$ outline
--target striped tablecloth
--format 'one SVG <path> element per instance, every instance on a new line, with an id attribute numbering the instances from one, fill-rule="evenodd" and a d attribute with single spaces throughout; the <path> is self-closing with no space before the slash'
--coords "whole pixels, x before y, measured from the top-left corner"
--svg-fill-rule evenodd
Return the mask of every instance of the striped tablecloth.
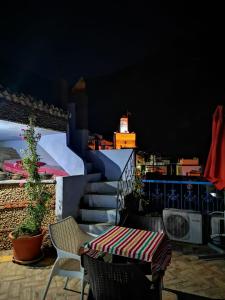
<path id="1" fill-rule="evenodd" d="M 170 262 L 171 258 L 171 248 L 166 236 L 163 232 L 154 232 L 142 230 L 123 227 L 117 226 L 113 226 L 102 234 L 93 240 L 88 243 L 88 247 L 94 250 L 122 256 L 137 259 L 148 262 L 151 262 L 152 272 L 155 272 L 161 270 L 165 270 Z"/>

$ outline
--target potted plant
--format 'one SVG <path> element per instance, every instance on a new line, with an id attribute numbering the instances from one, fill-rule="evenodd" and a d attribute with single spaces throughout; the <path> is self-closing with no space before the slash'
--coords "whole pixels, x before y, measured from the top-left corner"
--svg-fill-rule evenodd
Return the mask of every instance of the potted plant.
<path id="1" fill-rule="evenodd" d="M 145 185 L 143 182 L 144 176 L 144 174 L 138 170 L 136 170 L 134 177 L 132 188 L 132 192 L 124 197 L 124 210 L 122 214 L 126 214 L 125 215 L 128 213 L 134 214 L 145 215 L 151 213 L 152 208 L 151 201 L 147 195 L 146 196 Z"/>
<path id="2" fill-rule="evenodd" d="M 45 186 L 41 183 L 41 179 L 38 170 L 39 155 L 37 153 L 37 144 L 41 137 L 40 134 L 35 132 L 34 122 L 34 118 L 29 118 L 29 124 L 26 129 L 24 129 L 21 135 L 24 140 L 27 144 L 27 148 L 24 151 L 24 155 L 22 162 L 23 167 L 27 174 L 26 182 L 24 184 L 28 200 L 28 204 L 26 212 L 26 216 L 22 222 L 8 235 L 13 245 L 13 254 L 15 262 L 26 263 L 34 262 L 42 258 L 41 246 L 45 231 L 42 227 L 43 220 L 48 210 L 48 204 L 51 194 L 46 191 Z"/>
<path id="3" fill-rule="evenodd" d="M 144 184 L 142 180 L 142 176 L 141 172 L 137 171 L 136 170 L 132 189 L 132 192 L 129 194 L 125 196 L 125 209 L 129 212 L 138 213 L 143 203 L 143 202 L 147 201 L 144 197 Z"/>

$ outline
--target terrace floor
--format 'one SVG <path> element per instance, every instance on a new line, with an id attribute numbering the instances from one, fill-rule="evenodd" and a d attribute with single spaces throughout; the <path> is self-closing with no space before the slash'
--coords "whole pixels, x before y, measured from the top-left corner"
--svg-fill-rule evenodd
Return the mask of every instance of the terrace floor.
<path id="1" fill-rule="evenodd" d="M 184 248 L 180 245 L 173 245 L 173 249 L 172 261 L 166 272 L 164 283 L 165 288 L 191 294 L 186 298 L 186 294 L 182 294 L 178 297 L 185 300 L 190 299 L 190 300 L 205 299 L 200 297 L 195 298 L 196 295 L 213 299 L 225 299 L 225 259 L 215 260 L 204 260 L 198 258 L 198 254 L 204 253 L 208 249 L 188 246 Z M 46 252 L 45 259 L 38 263 L 32 266 L 24 266 L 12 263 L 12 251 L 0 251 L 0 300 L 38 300 L 40 299 L 48 277 L 50 270 L 55 258 L 51 251 Z M 63 289 L 64 279 L 56 276 L 51 283 L 46 300 L 75 300 L 80 298 L 80 294 Z M 179 298 L 173 293 L 163 291 L 163 300 L 174 300 Z M 79 281 L 72 278 L 69 284 L 70 289 L 80 290 Z M 89 287 L 86 287 L 86 293 Z"/>

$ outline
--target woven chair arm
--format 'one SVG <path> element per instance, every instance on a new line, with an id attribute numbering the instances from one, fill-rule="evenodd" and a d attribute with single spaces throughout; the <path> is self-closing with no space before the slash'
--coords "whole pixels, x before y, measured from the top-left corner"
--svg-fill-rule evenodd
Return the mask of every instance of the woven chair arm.
<path id="1" fill-rule="evenodd" d="M 98 234 L 93 234 L 95 233 L 88 232 L 88 235 L 91 237 L 95 238 L 99 236 Z"/>
<path id="2" fill-rule="evenodd" d="M 60 258 L 71 258 L 75 259 L 79 261 L 81 261 L 81 257 L 78 255 L 77 254 L 65 251 L 58 248 L 57 249 L 57 253 Z"/>

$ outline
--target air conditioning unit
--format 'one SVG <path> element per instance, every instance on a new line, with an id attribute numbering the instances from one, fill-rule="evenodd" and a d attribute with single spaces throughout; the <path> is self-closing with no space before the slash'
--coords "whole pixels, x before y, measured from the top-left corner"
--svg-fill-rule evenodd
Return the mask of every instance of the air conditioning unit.
<path id="1" fill-rule="evenodd" d="M 220 213 L 216 214 L 215 212 L 215 215 L 212 215 L 211 220 L 211 234 L 212 236 L 220 234 L 224 234 L 225 232 L 224 233 L 225 226 L 224 221 L 224 217 L 223 213 Z"/>
<path id="2" fill-rule="evenodd" d="M 166 230 L 168 237 L 172 240 L 180 241 L 189 243 L 202 244 L 202 215 L 198 212 L 187 210 L 174 209 L 170 208 L 172 209 L 164 209 L 163 212 L 163 219 Z"/>

